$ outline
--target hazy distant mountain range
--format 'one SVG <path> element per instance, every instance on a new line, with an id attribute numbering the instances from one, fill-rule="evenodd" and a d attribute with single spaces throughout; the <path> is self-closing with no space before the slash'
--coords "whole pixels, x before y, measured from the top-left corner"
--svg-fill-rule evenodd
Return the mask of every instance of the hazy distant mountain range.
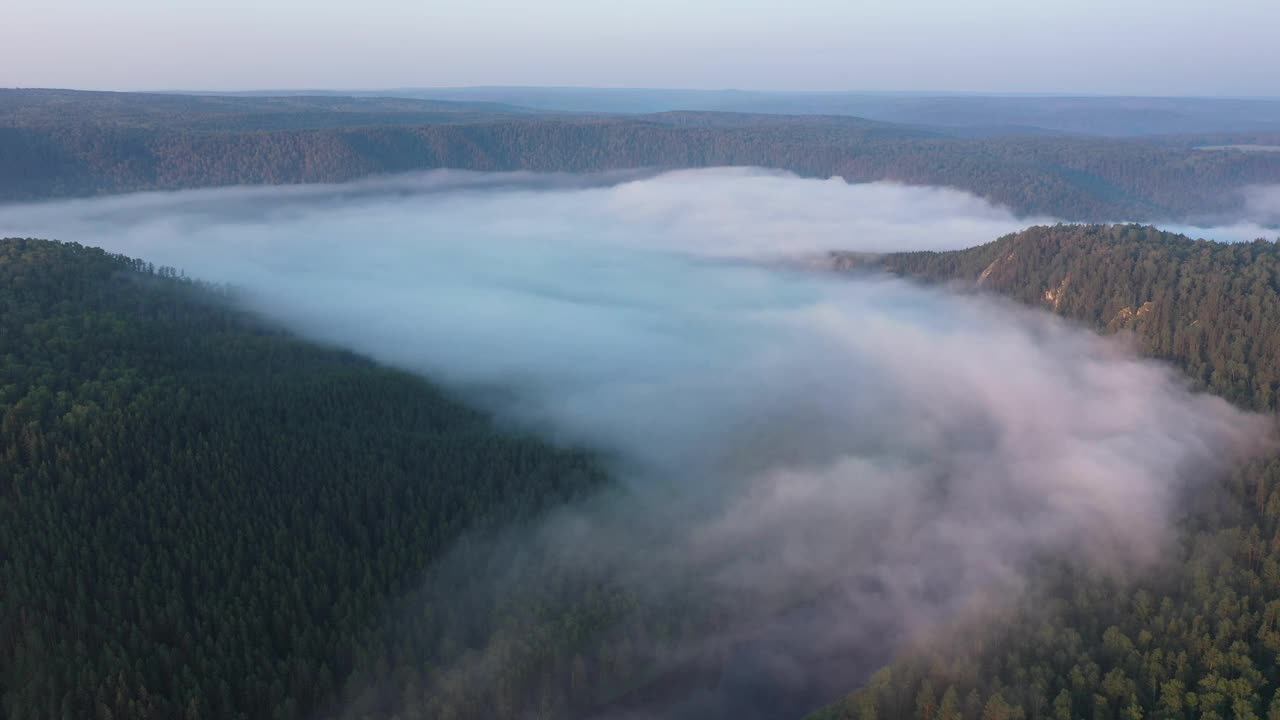
<path id="1" fill-rule="evenodd" d="M 406 90 L 445 98 L 349 97 L 339 93 L 235 96 L 82 92 L 59 90 L 0 90 L 0 201 L 230 185 L 338 182 L 376 174 L 442 168 L 579 172 L 625 169 L 756 165 L 820 177 L 839 175 L 852 182 L 885 180 L 965 189 L 1023 214 L 1078 220 L 1150 219 L 1196 221 L 1240 214 L 1247 186 L 1280 183 L 1280 153 L 1245 151 L 1237 146 L 1280 146 L 1280 100 L 1232 100 L 783 94 L 722 92 L 541 89 Z M 1062 133 L 1087 121 L 1096 129 L 1132 133 L 1178 130 L 1187 134 L 1119 138 Z"/>
<path id="2" fill-rule="evenodd" d="M 990 95 L 953 93 L 776 92 L 757 91 L 552 87 L 464 87 L 460 88 L 403 88 L 369 91 L 275 91 L 243 95 L 311 94 L 409 98 L 497 104 L 546 111 L 602 113 L 651 113 L 682 110 L 805 115 L 851 115 L 869 119 L 966 131 L 1085 134 L 1108 136 L 1137 136 L 1213 132 L 1280 131 L 1280 98 L 1120 97 L 1116 96 Z"/>

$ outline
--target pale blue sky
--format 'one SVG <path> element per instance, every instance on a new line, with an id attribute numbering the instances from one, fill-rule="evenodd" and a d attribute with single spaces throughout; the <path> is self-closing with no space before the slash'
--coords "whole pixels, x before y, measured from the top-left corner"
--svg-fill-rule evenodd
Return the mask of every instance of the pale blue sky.
<path id="1" fill-rule="evenodd" d="M 522 3 L 497 0 L 360 0 L 163 1 L 159 0 L 6 0 L 0 37 L 0 86 L 147 89 L 371 88 L 479 85 L 562 85 L 820 90 L 932 90 L 1280 96 L 1280 0 L 790 0 L 531 0 Z"/>

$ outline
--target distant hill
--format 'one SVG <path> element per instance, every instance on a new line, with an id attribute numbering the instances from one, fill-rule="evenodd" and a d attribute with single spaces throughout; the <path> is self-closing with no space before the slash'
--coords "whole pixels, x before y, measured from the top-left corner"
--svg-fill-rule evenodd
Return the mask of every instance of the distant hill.
<path id="1" fill-rule="evenodd" d="M 546 87 L 396 88 L 369 94 L 452 100 L 499 102 L 546 110 L 611 113 L 648 113 L 672 110 L 691 110 L 783 114 L 853 115 L 880 121 L 946 128 L 1020 128 L 1061 133 L 1119 137 L 1216 132 L 1280 131 L 1280 98 L 1216 98 L 1029 95 L 991 95 L 956 93 L 780 92 L 757 91 Z"/>
<path id="2" fill-rule="evenodd" d="M 289 130 L 386 125 L 419 125 L 489 120 L 502 116 L 527 115 L 535 111 L 499 103 L 371 97 L 308 96 L 252 97 L 147 93 L 129 93 L 34 89 L 0 90 L 0 127 L 41 129 L 90 125 L 117 128 L 142 128 L 173 131 L 224 131 Z"/>
<path id="3" fill-rule="evenodd" d="M 1243 206 L 1242 187 L 1280 182 L 1280 153 L 1197 150 L 1193 141 L 1165 142 L 1054 136 L 958 137 L 926 128 L 837 115 L 804 116 L 683 111 L 642 115 L 538 115 L 499 106 L 326 97 L 252 98 L 45 91 L 0 90 L 0 202 L 242 184 L 284 184 L 345 181 L 377 174 L 441 168 L 583 172 L 623 169 L 756 165 L 820 177 L 839 175 L 852 182 L 885 180 L 962 188 L 1026 215 L 1076 220 L 1149 219 L 1199 221 L 1233 215 Z"/>

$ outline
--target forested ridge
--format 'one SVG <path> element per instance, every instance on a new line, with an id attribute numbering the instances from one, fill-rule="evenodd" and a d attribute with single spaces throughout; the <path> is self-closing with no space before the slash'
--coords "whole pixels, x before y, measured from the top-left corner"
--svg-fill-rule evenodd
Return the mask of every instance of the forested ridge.
<path id="1" fill-rule="evenodd" d="M 901 654 L 860 689 L 815 718 L 917 718 L 921 720 L 1005 720 L 1032 718 L 1112 720 L 1218 718 L 1280 719 L 1280 462 L 1274 458 L 1244 467 L 1223 487 L 1205 488 L 1188 499 L 1175 542 L 1158 569 L 1125 582 L 1063 568 L 1046 568 L 1016 606 L 957 626 Z M 876 259 L 837 255 L 837 266 L 848 268 L 878 267 L 914 278 L 981 288 L 1066 316 L 1105 333 L 1130 332 L 1141 352 L 1178 364 L 1199 385 L 1246 407 L 1275 413 L 1280 372 L 1280 249 L 1271 241 L 1223 245 L 1133 225 L 1036 227 L 966 251 L 893 254 Z"/>
<path id="2" fill-rule="evenodd" d="M 1280 400 L 1280 245 L 1263 238 L 1251 243 L 1224 243 L 1192 239 L 1145 225 L 1063 225 L 1034 227 L 969 250 L 953 252 L 920 252 L 889 254 L 876 262 L 890 272 L 936 282 L 965 282 L 1071 318 L 1104 333 L 1131 331 L 1143 353 L 1179 365 L 1200 387 L 1254 410 L 1275 411 Z"/>
<path id="3" fill-rule="evenodd" d="M 953 137 L 914 127 L 847 117 L 685 112 L 624 116 L 527 114 L 501 106 L 367 98 L 193 98 L 113 93 L 67 95 L 66 91 L 0 91 L 0 202 L 240 184 L 284 184 L 346 181 L 375 174 L 440 168 L 582 172 L 645 167 L 677 168 L 754 164 L 818 177 L 841 176 L 852 182 L 884 180 L 962 188 L 1026 214 L 1073 220 L 1148 218 L 1175 219 L 1211 218 L 1239 210 L 1244 186 L 1280 182 L 1280 154 L 1198 150 L 1184 143 L 1081 137 Z M 39 93 L 63 93 L 50 100 Z"/>
<path id="4" fill-rule="evenodd" d="M 7 718 L 303 718 L 332 705 L 382 618 L 459 534 L 525 517 L 599 485 L 604 475 L 589 456 L 504 430 L 417 378 L 298 340 L 236 309 L 228 292 L 193 282 L 173 271 L 75 244 L 11 238 L 0 242 L 0 673 L 0 716 Z"/>

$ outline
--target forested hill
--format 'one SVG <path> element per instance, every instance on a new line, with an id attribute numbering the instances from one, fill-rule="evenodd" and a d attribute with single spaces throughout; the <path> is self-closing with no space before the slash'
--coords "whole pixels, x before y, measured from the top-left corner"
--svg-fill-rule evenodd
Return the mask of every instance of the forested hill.
<path id="1" fill-rule="evenodd" d="M 225 294 L 144 263 L 73 244 L 11 238 L 0 245 L 0 718 L 28 718 L 306 718 L 333 701 L 353 666 L 377 667 L 367 638 L 393 601 L 421 582 L 424 569 L 464 530 L 536 512 L 599 483 L 603 475 L 587 456 L 496 431 L 487 420 L 424 382 L 344 353 L 304 343 L 230 307 Z"/>
<path id="2" fill-rule="evenodd" d="M 1280 182 L 1280 153 L 1203 150 L 1176 143 L 1081 137 L 951 137 L 916 127 L 845 117 L 682 112 L 619 116 L 529 115 L 507 107 L 374 98 L 218 98 L 118 93 L 0 90 L 0 202 L 240 184 L 278 184 L 344 181 L 380 173 L 442 168 L 579 172 L 646 167 L 679 168 L 724 165 L 758 165 L 821 177 L 840 175 L 853 182 L 884 180 L 962 188 L 1012 208 L 1018 213 L 1081 220 L 1140 218 L 1179 219 L 1211 218 L 1240 210 L 1243 186 Z"/>
<path id="3" fill-rule="evenodd" d="M 1280 461 L 1274 458 L 1244 467 L 1223 486 L 1205 487 L 1187 497 L 1178 533 L 1159 572 L 1141 575 L 1124 584 L 1063 569 L 1046 568 L 1027 590 L 1027 598 L 1014 611 L 957 628 L 928 646 L 908 650 L 870 679 L 868 685 L 819 714 L 824 720 L 886 718 L 929 720 L 1067 720 L 1210 719 L 1275 720 L 1280 717 Z M 956 252 L 895 254 L 873 261 L 846 255 L 837 262 L 847 268 L 869 264 L 923 280 L 977 286 L 1074 319 L 1107 333 L 1131 329 L 1143 351 L 1181 366 L 1203 386 L 1246 407 L 1275 411 L 1280 373 L 1280 250 L 1275 243 L 1218 244 L 1131 225 L 1036 227 L 974 249 Z"/>
<path id="4" fill-rule="evenodd" d="M 1230 244 L 1199 240 L 1138 225 L 1064 225 L 1033 228 L 976 248 L 952 252 L 918 252 L 887 255 L 876 261 L 889 271 L 926 280 L 967 282 L 1080 321 L 1102 332 L 1132 331 L 1146 354 L 1173 362 L 1186 371 L 1200 386 L 1245 407 L 1274 411 L 1280 401 L 1280 245 L 1264 239 L 1249 243 Z M 844 258 L 843 265 L 856 264 L 858 258 Z"/>

